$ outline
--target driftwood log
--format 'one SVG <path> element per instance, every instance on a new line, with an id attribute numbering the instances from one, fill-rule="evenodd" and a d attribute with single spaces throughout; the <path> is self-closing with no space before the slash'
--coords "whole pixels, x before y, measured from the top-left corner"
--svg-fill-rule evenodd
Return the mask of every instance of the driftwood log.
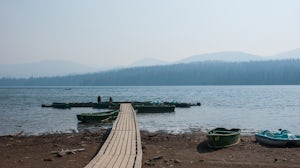
<path id="1" fill-rule="evenodd" d="M 81 148 L 77 149 L 73 149 L 69 150 L 70 149 L 63 150 L 63 149 L 60 151 L 52 151 L 51 154 L 56 154 L 57 157 L 62 157 L 63 155 L 70 154 L 74 154 L 80 152 L 85 151 L 85 148 Z"/>

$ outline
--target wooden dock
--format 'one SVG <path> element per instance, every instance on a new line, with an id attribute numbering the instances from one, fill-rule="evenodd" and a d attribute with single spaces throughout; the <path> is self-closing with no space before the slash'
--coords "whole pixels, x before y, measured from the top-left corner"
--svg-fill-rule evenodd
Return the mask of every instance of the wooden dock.
<path id="1" fill-rule="evenodd" d="M 131 104 L 125 103 L 120 105 L 120 111 L 118 116 L 114 123 L 111 131 L 107 139 L 97 154 L 89 163 L 85 168 L 141 168 L 142 164 L 142 153 L 140 131 L 137 122 L 135 112 Z"/>

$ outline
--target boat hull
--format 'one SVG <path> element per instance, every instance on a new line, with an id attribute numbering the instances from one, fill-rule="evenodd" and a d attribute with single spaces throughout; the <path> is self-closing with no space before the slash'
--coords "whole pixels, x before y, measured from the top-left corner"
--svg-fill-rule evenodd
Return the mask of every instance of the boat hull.
<path id="1" fill-rule="evenodd" d="M 217 128 L 208 132 L 207 136 L 208 140 L 208 146 L 212 148 L 223 148 L 235 145 L 239 143 L 240 139 L 240 129 L 230 129 L 230 130 L 223 128 Z"/>
<path id="2" fill-rule="evenodd" d="M 94 103 L 92 107 L 94 108 L 101 109 L 108 109 L 108 108 L 110 104 L 109 102 L 105 102 L 101 103 L 97 103 L 99 104 L 95 103 Z"/>
<path id="3" fill-rule="evenodd" d="M 184 108 L 190 108 L 191 106 L 191 104 L 189 103 L 184 103 L 170 102 L 164 102 L 164 104 L 169 105 L 174 105 L 175 107 Z"/>
<path id="4" fill-rule="evenodd" d="M 270 138 L 263 136 L 259 135 L 255 135 L 256 141 L 262 143 L 266 145 L 275 146 L 281 147 L 284 146 L 288 145 L 289 141 L 288 140 L 280 139 L 276 139 Z"/>
<path id="5" fill-rule="evenodd" d="M 94 103 L 90 102 L 86 102 L 88 103 L 69 103 L 70 107 L 93 107 Z"/>
<path id="6" fill-rule="evenodd" d="M 283 130 L 279 132 L 271 132 L 268 130 L 266 130 L 259 133 L 256 133 L 255 136 L 257 142 L 267 145 L 280 147 L 289 146 L 300 146 L 300 135 L 295 135 L 290 132 L 286 130 Z"/>
<path id="7" fill-rule="evenodd" d="M 295 146 L 300 146 L 300 135 L 295 135 L 296 140 L 295 138 L 294 142 L 295 140 Z"/>
<path id="8" fill-rule="evenodd" d="M 109 118 L 113 119 L 117 117 L 119 110 L 115 110 L 117 111 L 112 111 L 97 113 L 85 113 L 79 114 L 77 115 L 77 119 L 82 122 L 100 122 L 104 120 Z"/>
<path id="9" fill-rule="evenodd" d="M 137 110 L 138 113 L 158 113 L 173 112 L 175 111 L 175 106 L 171 105 L 172 106 L 164 105 L 138 105 L 136 106 L 135 106 Z"/>
<path id="10" fill-rule="evenodd" d="M 70 109 L 71 108 L 69 104 L 67 103 L 60 103 L 54 102 L 52 105 L 53 108 L 64 109 Z"/>

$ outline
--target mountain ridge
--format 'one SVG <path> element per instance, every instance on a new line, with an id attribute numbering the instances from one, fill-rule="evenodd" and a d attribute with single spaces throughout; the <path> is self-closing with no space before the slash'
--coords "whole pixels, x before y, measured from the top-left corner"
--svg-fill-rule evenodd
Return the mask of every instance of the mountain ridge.
<path id="1" fill-rule="evenodd" d="M 146 58 L 140 59 L 130 64 L 129 67 L 137 67 L 146 66 L 150 66 L 161 65 L 170 64 L 170 62 L 165 61 L 158 59 L 147 57 L 149 58 Z"/>
<path id="2" fill-rule="evenodd" d="M 300 59 L 300 48 L 298 48 L 296 49 L 284 52 L 277 54 L 276 54 L 273 56 L 271 57 L 274 59 L 292 59 L 290 58 L 296 59 Z"/>
<path id="3" fill-rule="evenodd" d="M 134 67 L 108 71 L 95 73 L 54 77 L 31 78 L 25 79 L 18 79 L 4 78 L 0 79 L 0 86 L 149 86 L 172 85 L 300 85 L 300 59 L 288 60 L 276 60 L 260 61 L 238 62 L 224 62 L 212 61 L 188 63 L 143 67 Z"/>
<path id="4" fill-rule="evenodd" d="M 256 55 L 238 51 L 225 51 L 223 52 L 206 53 L 204 54 L 194 55 L 181 60 L 179 62 L 187 63 L 192 62 L 211 61 L 216 61 L 235 62 L 242 62 L 249 61 L 264 60 L 264 57 Z"/>
<path id="5" fill-rule="evenodd" d="M 56 76 L 63 76 L 65 75 L 76 74 L 93 73 L 105 70 L 116 69 L 120 69 L 120 67 L 109 67 L 111 68 L 103 67 L 97 68 L 84 65 L 76 62 L 64 60 L 49 60 L 43 61 L 30 63 L 18 64 L 0 64 L 0 78 L 7 77 L 16 78 L 20 78 Z M 161 61 L 163 60 L 152 58 L 146 58 L 138 60 L 129 65 L 122 67 L 142 67 L 146 66 L 167 65 L 175 64 L 196 62 L 213 61 L 236 62 L 258 61 L 267 60 L 290 59 L 294 58 L 296 59 L 300 59 L 300 48 L 296 49 L 266 57 L 256 55 L 238 51 L 229 51 L 209 53 L 195 55 L 173 62 Z"/>
<path id="6" fill-rule="evenodd" d="M 28 63 L 18 64 L 1 64 L 0 67 L 0 77 L 12 77 L 23 78 L 34 77 L 53 76 L 61 76 L 73 74 L 78 74 L 92 72 L 97 70 L 96 68 L 90 67 L 76 62 L 64 60 L 48 60 L 44 61 L 41 61 Z"/>

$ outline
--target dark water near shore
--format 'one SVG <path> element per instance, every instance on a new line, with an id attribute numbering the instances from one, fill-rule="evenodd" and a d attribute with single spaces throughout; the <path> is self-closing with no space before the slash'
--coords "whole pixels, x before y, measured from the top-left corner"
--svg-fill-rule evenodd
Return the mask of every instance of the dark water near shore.
<path id="1" fill-rule="evenodd" d="M 201 101 L 202 107 L 182 108 L 176 108 L 175 113 L 153 114 L 137 114 L 139 126 L 142 130 L 156 131 L 159 130 L 165 130 L 169 132 L 184 132 L 194 130 L 199 130 L 206 131 L 214 127 L 241 128 L 244 133 L 252 133 L 257 131 L 266 129 L 275 130 L 279 128 L 287 129 L 300 134 L 300 86 L 147 86 L 131 87 L 71 87 L 71 90 L 64 89 L 69 87 L 31 87 L 17 88 L 13 87 L 5 88 L 0 88 L 0 135 L 14 134 L 18 131 L 24 131 L 24 133 L 29 135 L 34 134 L 76 131 L 87 126 L 77 123 L 76 114 L 87 112 L 96 112 L 100 110 L 89 108 L 56 109 L 48 108 L 41 108 L 41 104 L 49 104 L 53 102 L 96 102 L 97 96 L 101 95 L 104 101 L 108 100 L 109 96 L 113 97 L 114 101 L 166 101 L 191 102 L 195 103 Z"/>

